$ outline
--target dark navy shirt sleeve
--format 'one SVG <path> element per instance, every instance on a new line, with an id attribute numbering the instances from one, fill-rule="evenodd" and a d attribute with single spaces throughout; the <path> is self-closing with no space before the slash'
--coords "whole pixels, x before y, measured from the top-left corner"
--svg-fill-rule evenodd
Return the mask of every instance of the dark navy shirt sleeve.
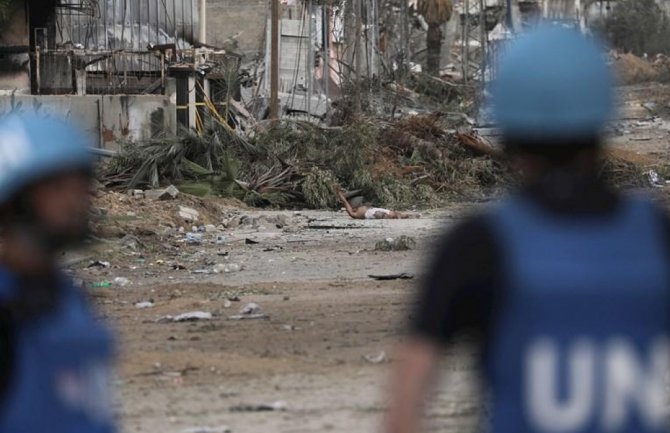
<path id="1" fill-rule="evenodd" d="M 494 309 L 499 300 L 501 281 L 501 255 L 492 230 L 484 216 L 477 216 L 460 223 L 454 228 L 450 229 L 438 244 L 419 292 L 419 298 L 410 323 L 410 334 L 444 344 L 448 343 L 454 336 L 462 331 L 472 331 L 483 337 L 489 330 Z"/>

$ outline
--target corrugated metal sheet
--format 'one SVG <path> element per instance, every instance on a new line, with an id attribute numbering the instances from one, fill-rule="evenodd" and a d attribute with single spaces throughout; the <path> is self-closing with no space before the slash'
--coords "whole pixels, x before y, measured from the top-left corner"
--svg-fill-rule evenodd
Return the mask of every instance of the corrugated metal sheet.
<path id="1" fill-rule="evenodd" d="M 188 48 L 198 36 L 198 0 L 65 0 L 69 7 L 58 7 L 56 14 L 56 48 L 70 44 L 90 50 L 104 51 L 115 50 L 146 50 L 148 45 L 177 44 L 177 48 Z"/>

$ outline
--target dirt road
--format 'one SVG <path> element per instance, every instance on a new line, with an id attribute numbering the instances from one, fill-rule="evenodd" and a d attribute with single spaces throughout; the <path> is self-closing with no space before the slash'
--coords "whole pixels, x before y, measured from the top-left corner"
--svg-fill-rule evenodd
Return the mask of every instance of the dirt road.
<path id="1" fill-rule="evenodd" d="M 421 270 L 423 257 L 445 226 L 454 223 L 458 209 L 445 212 L 431 213 L 418 220 L 386 221 L 353 221 L 344 215 L 327 212 L 284 213 L 246 212 L 239 218 L 246 223 L 236 228 L 204 233 L 202 244 L 188 244 L 183 233 L 168 231 L 141 246 L 124 247 L 120 240 L 97 245 L 80 265 L 79 274 L 89 282 L 127 278 L 130 285 L 93 289 L 92 293 L 107 319 L 113 322 L 120 333 L 122 356 L 116 385 L 125 432 L 182 432 L 192 428 L 229 426 L 233 432 L 376 432 L 384 405 L 383 390 L 392 350 L 401 337 Z M 459 386 L 458 395 L 444 395 L 432 418 L 438 425 L 462 432 L 463 423 L 472 423 L 477 403 Z M 378 241 L 405 234 L 415 237 L 418 249 L 410 251 L 381 252 L 374 249 Z M 213 319 L 193 322 L 169 322 L 160 318 L 194 311 L 213 313 Z M 232 320 L 242 307 L 251 302 L 258 304 L 267 318 Z M 368 275 L 401 273 L 416 273 L 415 280 L 375 281 Z M 459 373 L 450 377 L 464 383 L 463 374 L 471 374 L 470 362 L 450 365 Z M 216 274 L 212 270 L 223 265 L 241 265 L 242 271 Z M 111 267 L 87 267 L 91 258 L 110 261 Z M 153 302 L 151 308 L 137 308 L 139 302 Z M 215 241 L 225 235 L 225 244 Z"/>

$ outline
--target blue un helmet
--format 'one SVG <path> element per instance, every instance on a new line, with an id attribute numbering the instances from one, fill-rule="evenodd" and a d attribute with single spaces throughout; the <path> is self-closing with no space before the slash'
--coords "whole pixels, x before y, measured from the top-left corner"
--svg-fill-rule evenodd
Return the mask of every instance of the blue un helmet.
<path id="1" fill-rule="evenodd" d="M 0 119 L 0 204 L 5 203 L 22 189 L 31 184 L 52 175 L 69 170 L 91 170 L 94 158 L 87 148 L 88 143 L 86 138 L 76 127 L 61 120 L 37 115 L 21 114 L 13 114 Z"/>
<path id="2" fill-rule="evenodd" d="M 491 88 L 494 117 L 505 135 L 509 138 L 521 139 L 540 144 L 544 142 L 562 142 L 580 138 L 599 136 L 607 122 L 613 118 L 615 102 L 613 75 L 605 60 L 603 47 L 597 42 L 582 35 L 578 30 L 565 28 L 554 25 L 544 25 L 521 36 L 511 44 L 503 55 L 498 68 L 498 75 Z"/>

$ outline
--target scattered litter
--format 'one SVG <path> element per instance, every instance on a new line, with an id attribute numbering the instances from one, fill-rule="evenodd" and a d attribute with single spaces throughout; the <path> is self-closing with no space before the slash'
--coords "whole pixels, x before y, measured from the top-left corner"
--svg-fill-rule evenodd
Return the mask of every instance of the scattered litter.
<path id="1" fill-rule="evenodd" d="M 206 269 L 198 269 L 193 271 L 194 274 L 203 274 L 208 275 L 206 274 L 211 274 L 211 271 Z"/>
<path id="2" fill-rule="evenodd" d="M 108 288 L 112 286 L 112 283 L 108 281 L 99 281 L 101 282 L 97 282 L 91 283 L 91 288 Z"/>
<path id="3" fill-rule="evenodd" d="M 414 278 L 414 274 L 410 273 L 397 273 L 399 274 L 377 275 L 369 275 L 369 277 L 373 279 L 382 281 L 387 280 L 396 280 L 400 279 L 405 280 L 413 279 Z"/>
<path id="4" fill-rule="evenodd" d="M 213 224 L 209 224 L 204 226 L 205 232 L 215 232 L 217 230 L 216 226 L 212 225 Z"/>
<path id="5" fill-rule="evenodd" d="M 172 264 L 171 268 L 174 270 L 185 270 L 188 269 L 184 266 L 180 264 Z"/>
<path id="6" fill-rule="evenodd" d="M 97 260 L 92 262 L 86 267 L 89 268 L 108 268 L 111 266 L 110 262 L 102 261 L 97 261 Z"/>
<path id="7" fill-rule="evenodd" d="M 375 246 L 375 251 L 401 251 L 412 250 L 416 248 L 416 240 L 411 237 L 403 235 L 396 239 L 392 238 L 386 238 L 385 240 L 377 242 Z"/>
<path id="8" fill-rule="evenodd" d="M 190 244 L 201 244 L 203 239 L 203 235 L 200 233 L 194 233 L 190 232 L 186 234 L 186 242 Z"/>
<path id="9" fill-rule="evenodd" d="M 267 319 L 270 317 L 269 316 L 265 314 L 259 313 L 260 314 L 239 315 L 237 315 L 229 316 L 229 320 L 244 320 L 263 319 Z"/>
<path id="10" fill-rule="evenodd" d="M 210 320 L 214 317 L 210 312 L 197 311 L 184 313 L 176 316 L 171 316 L 169 315 L 161 317 L 158 321 L 159 323 L 172 322 L 187 322 L 205 320 Z"/>
<path id="11" fill-rule="evenodd" d="M 234 263 L 231 263 L 227 264 L 219 264 L 215 265 L 213 271 L 218 274 L 219 273 L 233 273 L 238 272 L 242 270 L 242 266 L 238 264 Z"/>
<path id="12" fill-rule="evenodd" d="M 245 239 L 245 244 L 249 245 L 253 245 L 258 244 L 261 242 L 248 238 Z"/>
<path id="13" fill-rule="evenodd" d="M 136 251 L 142 246 L 142 244 L 136 236 L 127 234 L 120 241 L 122 246 L 131 250 Z"/>
<path id="14" fill-rule="evenodd" d="M 661 187 L 665 185 L 664 181 L 658 173 L 654 170 L 649 170 L 647 173 L 648 178 L 651 185 L 651 186 L 656 187 Z"/>
<path id="15" fill-rule="evenodd" d="M 242 308 L 240 309 L 240 313 L 246 315 L 256 314 L 260 312 L 261 308 L 258 304 L 254 303 L 249 303 Z"/>
<path id="16" fill-rule="evenodd" d="M 232 429 L 227 426 L 222 426 L 218 427 L 199 427 L 189 428 L 181 431 L 183 433 L 232 433 Z"/>
<path id="17" fill-rule="evenodd" d="M 282 246 L 274 245 L 276 246 L 269 247 L 264 249 L 263 251 L 266 252 L 271 252 L 284 250 Z"/>
<path id="18" fill-rule="evenodd" d="M 155 305 L 153 302 L 147 301 L 143 301 L 145 302 L 139 302 L 135 304 L 135 307 L 139 309 L 144 309 L 151 308 Z"/>
<path id="19" fill-rule="evenodd" d="M 220 245 L 225 244 L 226 242 L 226 236 L 222 235 L 218 235 L 216 239 L 216 243 Z"/>
<path id="20" fill-rule="evenodd" d="M 363 359 L 368 362 L 374 364 L 379 364 L 383 363 L 387 361 L 387 356 L 385 351 L 383 351 L 377 354 L 370 354 L 363 356 Z"/>
<path id="21" fill-rule="evenodd" d="M 225 301 L 224 299 L 223 306 L 225 308 L 231 308 L 232 306 L 232 302 L 230 300 L 226 299 Z"/>
<path id="22" fill-rule="evenodd" d="M 130 280 L 128 278 L 122 277 L 116 277 L 113 281 L 115 285 L 122 287 L 124 287 L 130 284 Z"/>
<path id="23" fill-rule="evenodd" d="M 178 215 L 178 217 L 182 219 L 187 222 L 194 222 L 198 220 L 199 216 L 199 212 L 194 209 L 182 206 L 179 206 Z"/>
<path id="24" fill-rule="evenodd" d="M 243 404 L 231 407 L 230 410 L 232 412 L 260 412 L 283 411 L 287 411 L 287 406 L 286 402 L 282 401 L 278 401 L 270 404 L 259 404 L 257 405 Z"/>

